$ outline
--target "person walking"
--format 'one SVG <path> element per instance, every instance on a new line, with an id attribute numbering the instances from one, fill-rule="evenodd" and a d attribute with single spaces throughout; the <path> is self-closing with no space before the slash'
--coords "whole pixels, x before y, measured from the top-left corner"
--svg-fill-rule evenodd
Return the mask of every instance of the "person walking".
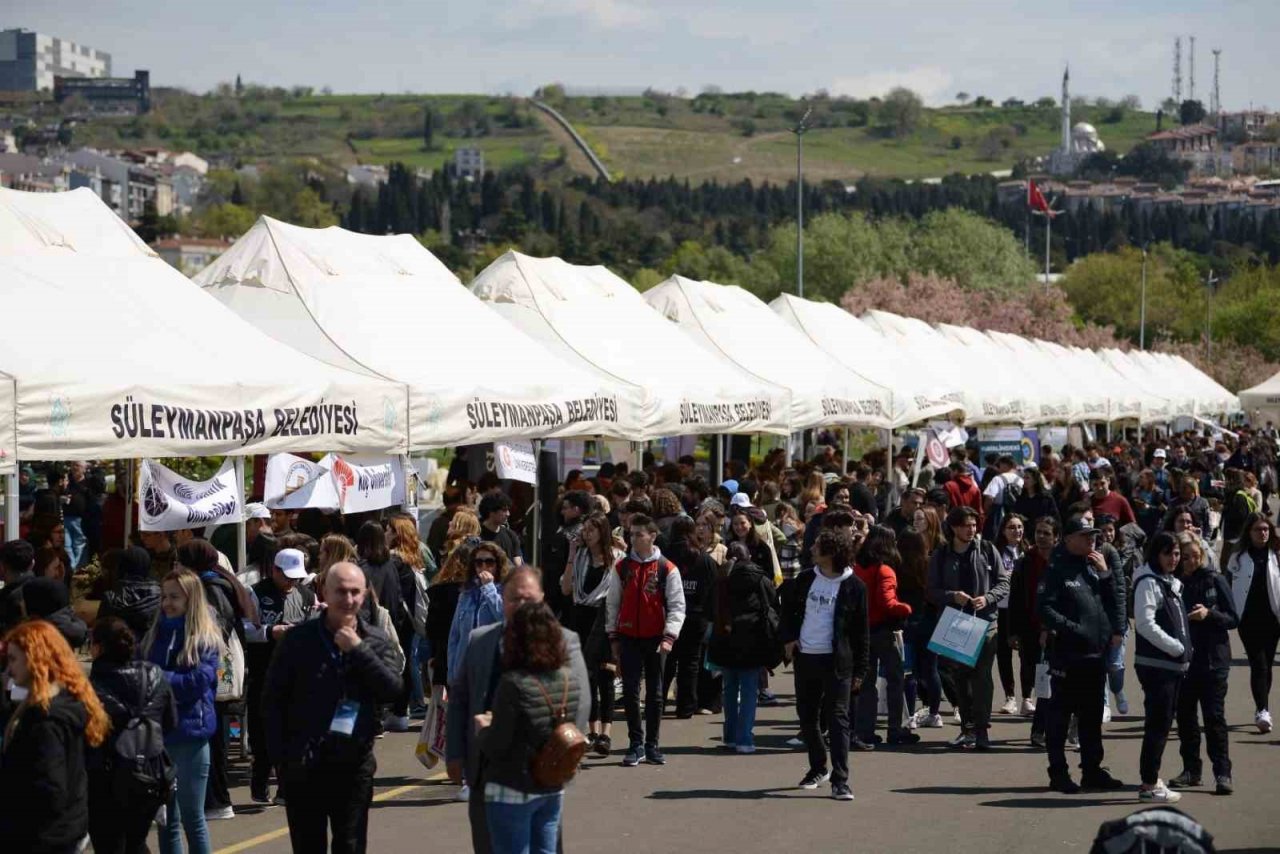
<path id="1" fill-rule="evenodd" d="M 454 681 L 458 669 L 462 664 L 470 635 L 477 628 L 502 621 L 503 612 L 501 587 L 504 583 L 509 569 L 507 556 L 499 546 L 494 543 L 481 541 L 471 550 L 467 579 L 460 593 L 448 636 L 447 655 L 450 685 Z"/>
<path id="2" fill-rule="evenodd" d="M 1033 746 L 1043 748 L 1046 742 L 1045 723 L 1048 710 L 1048 699 L 1032 698 L 1036 677 L 1036 667 L 1045 658 L 1046 646 L 1042 641 L 1043 629 L 1039 614 L 1039 591 L 1053 552 L 1059 541 L 1061 525 L 1056 515 L 1042 517 L 1034 522 L 1033 547 L 1021 557 L 1011 577 L 1008 615 L 1011 646 L 1018 651 L 1020 664 L 1019 675 L 1024 697 L 1020 714 L 1032 717 L 1030 740 Z"/>
<path id="3" fill-rule="evenodd" d="M 930 562 L 927 598 L 938 609 L 950 606 L 972 611 L 975 616 L 990 623 L 976 662 L 972 667 L 947 659 L 940 664 L 943 681 L 950 682 L 959 705 L 961 732 L 950 744 L 957 748 L 986 750 L 990 748 L 989 729 L 993 695 L 992 667 L 996 652 L 996 612 L 999 601 L 1008 595 L 1009 579 L 1004 563 L 990 543 L 978 537 L 979 515 L 970 507 L 961 506 L 952 509 L 946 517 L 951 541 L 935 551 Z"/>
<path id="4" fill-rule="evenodd" d="M 1140 764 L 1141 783 L 1139 799 L 1146 802 L 1177 803 L 1182 795 L 1169 789 L 1159 777 L 1162 756 L 1178 705 L 1178 696 L 1182 681 L 1189 668 L 1191 653 L 1186 613 L 1181 598 L 1182 583 L 1175 577 L 1180 557 L 1179 543 L 1172 535 L 1162 532 L 1153 537 L 1149 547 L 1146 565 L 1139 569 L 1134 578 L 1135 669 L 1144 693 L 1144 722 Z"/>
<path id="5" fill-rule="evenodd" d="M 1004 715 L 1013 715 L 1020 712 L 1014 677 L 1012 634 L 1010 627 L 1009 606 L 1010 597 L 1006 597 L 997 604 L 997 667 L 1002 688 L 1006 699 L 1000 710 Z M 1023 556 L 1027 517 L 1014 511 L 1006 514 L 995 540 L 996 550 L 1011 580 L 1014 571 Z M 1030 698 L 1030 687 L 1024 682 L 1024 697 Z"/>
<path id="6" fill-rule="evenodd" d="M 656 544 L 658 528 L 650 517 L 637 513 L 629 521 L 631 549 L 629 555 L 618 563 L 610 575 L 606 601 L 606 630 L 610 639 L 613 659 L 620 664 L 628 729 L 629 747 L 623 759 L 623 767 L 634 767 L 643 761 L 655 765 L 666 765 L 666 760 L 658 745 L 663 703 L 661 695 L 664 663 L 680 633 L 685 617 L 684 589 L 679 569 L 662 555 Z M 640 685 L 642 676 L 645 684 L 645 718 L 642 726 L 640 704 Z"/>
<path id="7" fill-rule="evenodd" d="M 122 788 L 120 782 L 133 772 L 129 765 L 120 766 L 116 741 L 129 727 L 131 721 L 145 722 L 140 730 L 150 739 L 162 739 L 177 726 L 177 713 L 172 691 L 163 671 L 154 663 L 137 659 L 137 638 L 125 621 L 116 616 L 95 621 L 91 639 L 93 662 L 89 676 L 91 684 L 111 720 L 111 737 L 87 756 L 89 772 L 89 833 L 95 854 L 141 854 L 146 851 L 146 842 L 152 822 L 165 799 L 158 791 L 155 797 L 145 797 L 138 787 Z"/>
<path id="8" fill-rule="evenodd" d="M 924 728 L 940 728 L 944 726 L 940 713 L 943 691 L 938 669 L 937 655 L 927 648 L 938 619 L 938 610 L 929 605 L 926 596 L 929 559 L 932 550 L 925 533 L 913 526 L 899 533 L 897 543 L 901 564 L 897 573 L 899 598 L 911 606 L 912 611 L 907 620 L 905 636 L 914 660 L 914 680 L 920 709 L 911 709 L 912 697 L 907 695 L 908 708 L 912 713 L 906 724 L 909 729 Z"/>
<path id="9" fill-rule="evenodd" d="M 1177 537 L 1181 558 L 1179 572 L 1183 586 L 1182 597 L 1187 616 L 1192 657 L 1178 697 L 1177 720 L 1183 771 L 1168 781 L 1168 787 L 1177 789 L 1201 786 L 1202 766 L 1200 754 L 1201 733 L 1198 712 L 1203 714 L 1205 737 L 1214 777 L 1216 795 L 1230 795 L 1234 792 L 1225 709 L 1231 660 L 1230 631 L 1238 626 L 1238 619 L 1228 582 L 1223 575 L 1209 567 L 1198 538 L 1188 532 Z"/>
<path id="10" fill-rule="evenodd" d="M 514 569 L 503 588 L 503 622 L 480 627 L 473 632 L 455 679 L 451 682 L 447 716 L 446 763 L 450 781 L 459 785 L 464 778 L 471 783 L 468 801 L 468 811 L 473 849 L 478 854 L 485 854 L 497 850 L 491 845 L 486 798 L 488 763 L 481 751 L 479 739 L 475 735 L 475 716 L 493 709 L 496 689 L 504 670 L 503 654 L 504 624 L 512 620 L 517 609 L 527 603 L 543 602 L 541 573 L 534 567 L 522 566 Z M 562 629 L 572 682 L 579 686 L 587 684 L 588 675 L 579 640 L 573 631 Z M 580 731 L 587 731 L 588 704 L 579 702 L 572 720 Z M 559 834 L 563 837 L 563 823 Z"/>
<path id="11" fill-rule="evenodd" d="M 180 854 L 185 833 L 188 854 L 209 854 L 211 847 L 205 817 L 206 790 L 210 771 L 210 740 L 218 724 L 215 708 L 216 686 L 225 643 L 198 575 L 184 568 L 170 571 L 162 581 L 161 615 L 141 642 L 143 656 L 164 670 L 177 707 L 177 726 L 165 737 L 165 745 L 175 765 L 177 784 L 167 806 L 165 827 L 161 829 L 159 838 L 161 854 Z"/>
<path id="12" fill-rule="evenodd" d="M 698 691 L 699 675 L 703 668 L 708 632 L 719 573 L 713 560 L 695 544 L 695 521 L 690 516 L 677 516 L 669 527 L 665 554 L 679 571 L 683 588 L 686 613 L 679 635 L 664 668 L 663 698 L 669 695 L 671 683 L 675 683 L 676 717 L 687 720 L 708 704 Z"/>
<path id="13" fill-rule="evenodd" d="M 777 666 L 781 658 L 777 596 L 770 572 L 754 562 L 744 543 L 736 542 L 729 545 L 730 568 L 728 574 L 714 582 L 710 641 L 707 650 L 707 660 L 723 670 L 724 692 L 722 746 L 743 754 L 755 753 L 754 730 L 761 669 Z"/>
<path id="14" fill-rule="evenodd" d="M 895 567 L 902 565 L 893 530 L 886 526 L 876 525 L 871 527 L 856 556 L 854 572 L 867 588 L 869 631 L 869 654 L 868 673 L 875 674 L 883 670 L 886 681 L 887 721 L 887 743 L 892 746 L 916 744 L 921 737 L 903 726 L 904 704 L 904 653 L 902 628 L 913 611 L 910 605 L 898 599 L 898 583 Z M 881 740 L 875 733 L 879 696 L 875 679 L 869 679 L 856 696 L 854 736 L 850 749 L 869 751 Z"/>
<path id="15" fill-rule="evenodd" d="M 0 722 L 0 838 L 6 851 L 57 854 L 77 852 L 89 828 L 89 804 L 85 749 L 102 745 L 110 729 L 111 721 L 64 638 L 52 624 L 42 620 L 30 620 L 7 632 L 0 647 L 8 662 L 9 696 L 15 703 Z"/>
<path id="16" fill-rule="evenodd" d="M 1038 614 L 1047 639 L 1047 659 L 1050 666 L 1052 697 L 1045 720 L 1050 789 L 1066 794 L 1076 794 L 1083 788 L 1111 790 L 1124 786 L 1101 765 L 1105 754 L 1102 739 L 1102 699 L 1106 677 L 1106 652 L 1109 646 L 1119 646 L 1125 619 L 1123 595 L 1114 588 L 1116 580 L 1098 547 L 1098 532 L 1087 516 L 1074 515 L 1064 524 L 1062 542 L 1053 549 L 1038 596 Z M 1069 721 L 1073 714 L 1077 720 L 1082 775 L 1080 785 L 1071 779 L 1065 753 Z"/>
<path id="17" fill-rule="evenodd" d="M 849 783 L 849 706 L 851 695 L 859 690 L 868 674 L 869 646 L 869 625 L 866 587 L 853 571 L 854 545 L 848 533 L 835 529 L 821 529 L 811 549 L 815 567 L 801 572 L 787 588 L 787 597 L 781 609 L 780 634 L 794 663 L 796 703 L 803 738 L 808 751 L 809 768 L 797 787 L 811 791 L 830 779 L 832 798 L 849 802 L 855 798 Z M 827 721 L 830 750 L 830 771 L 828 767 L 828 752 L 819 721 Z"/>
<path id="18" fill-rule="evenodd" d="M 1247 516 L 1244 525 L 1244 533 L 1227 563 L 1226 574 L 1231 582 L 1233 603 L 1239 618 L 1239 635 L 1249 662 L 1251 692 L 1255 707 L 1255 725 L 1259 733 L 1265 734 L 1271 732 L 1273 724 L 1269 701 L 1274 661 L 1280 638 L 1280 559 L 1276 556 L 1280 542 L 1270 521 L 1261 512 Z"/>
<path id="19" fill-rule="evenodd" d="M 545 602 L 528 602 L 517 608 L 504 626 L 501 653 L 503 671 L 493 695 L 492 710 L 475 715 L 477 745 L 486 765 L 484 792 L 486 822 L 494 854 L 556 854 L 563 801 L 563 786 L 549 785 L 536 779 L 536 758 L 552 736 L 558 721 L 576 718 L 583 686 L 573 680 L 564 633 Z"/>
<path id="20" fill-rule="evenodd" d="M 327 570 L 320 593 L 326 609 L 319 619 L 309 620 L 283 633 L 270 665 L 262 693 L 269 759 L 280 771 L 287 794 L 286 809 L 291 843 L 295 851 L 324 852 L 331 832 L 333 854 L 352 854 L 366 850 L 368 814 L 377 764 L 372 751 L 379 705 L 393 701 L 402 689 L 402 668 L 393 646 L 399 642 L 368 623 L 360 614 L 369 587 L 362 569 L 353 563 L 339 562 Z"/>

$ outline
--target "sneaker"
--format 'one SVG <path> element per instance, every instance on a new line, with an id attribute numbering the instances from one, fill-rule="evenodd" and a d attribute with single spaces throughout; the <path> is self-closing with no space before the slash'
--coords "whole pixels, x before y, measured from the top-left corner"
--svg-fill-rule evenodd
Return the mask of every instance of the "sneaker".
<path id="1" fill-rule="evenodd" d="M 987 728 L 983 728 L 976 731 L 974 738 L 974 749 L 981 751 L 989 751 L 992 747 Z"/>
<path id="2" fill-rule="evenodd" d="M 1197 787 L 1202 786 L 1202 780 L 1201 776 L 1184 769 L 1181 774 L 1169 780 L 1167 784 L 1170 788 L 1179 789 Z"/>
<path id="3" fill-rule="evenodd" d="M 767 690 L 761 690 L 758 694 L 757 706 L 775 706 L 779 704 L 779 701 L 773 693 Z"/>
<path id="4" fill-rule="evenodd" d="M 1074 782 L 1068 774 L 1061 775 L 1051 775 L 1049 785 L 1050 790 L 1064 794 L 1071 795 L 1078 794 L 1081 789 L 1079 785 Z"/>
<path id="5" fill-rule="evenodd" d="M 753 745 L 737 745 L 734 750 L 739 754 L 754 754 L 757 748 Z"/>
<path id="6" fill-rule="evenodd" d="M 653 765 L 661 766 L 666 764 L 665 757 L 657 745 L 646 745 L 644 749 L 644 754 L 646 763 Z"/>
<path id="7" fill-rule="evenodd" d="M 976 745 L 976 740 L 974 735 L 966 731 L 962 731 L 960 734 L 949 742 L 950 747 L 958 749 L 973 749 Z"/>
<path id="8" fill-rule="evenodd" d="M 697 715 L 702 716 L 708 716 L 714 714 L 711 709 L 707 708 L 699 708 L 696 713 Z"/>
<path id="9" fill-rule="evenodd" d="M 415 704 L 410 710 L 410 717 L 414 719 L 424 719 L 428 711 L 428 706 L 421 704 Z"/>
<path id="10" fill-rule="evenodd" d="M 958 708 L 953 710 L 952 721 L 957 724 L 961 724 L 961 716 Z"/>
<path id="11" fill-rule="evenodd" d="M 1116 704 L 1117 712 L 1122 716 L 1127 716 L 1129 713 L 1129 705 L 1126 697 L 1123 691 L 1116 694 Z"/>
<path id="12" fill-rule="evenodd" d="M 388 716 L 385 722 L 385 727 L 387 731 L 397 733 L 402 733 L 410 731 L 410 718 L 407 716 L 394 716 Z"/>
<path id="13" fill-rule="evenodd" d="M 900 746 L 913 745 L 920 742 L 922 738 L 918 734 L 904 730 L 897 733 L 890 734 L 887 741 L 888 745 L 893 746 Z"/>
<path id="14" fill-rule="evenodd" d="M 1036 703 L 1031 698 L 1023 699 L 1021 706 L 1021 715 L 1027 717 L 1034 716 L 1036 709 Z"/>
<path id="15" fill-rule="evenodd" d="M 255 803 L 264 804 L 269 804 L 271 800 L 267 786 L 257 787 L 251 786 L 251 801 Z"/>
<path id="16" fill-rule="evenodd" d="M 799 737 L 792 737 L 786 741 L 786 745 L 792 747 L 805 747 L 806 745 L 805 741 Z"/>
<path id="17" fill-rule="evenodd" d="M 1124 784 L 1110 774 L 1108 769 L 1104 767 L 1092 772 L 1087 772 L 1082 775 L 1081 782 L 1081 787 L 1085 789 L 1100 790 L 1117 790 L 1123 788 Z"/>
<path id="18" fill-rule="evenodd" d="M 1217 776 L 1215 780 L 1216 784 L 1215 791 L 1215 795 L 1226 796 L 1233 794 L 1234 790 L 1233 782 L 1231 776 Z"/>
<path id="19" fill-rule="evenodd" d="M 1000 708 L 1000 713 L 1007 715 L 1014 715 L 1018 713 L 1019 705 L 1016 697 L 1012 696 L 1008 696 L 1005 702 Z"/>
<path id="20" fill-rule="evenodd" d="M 276 806 L 286 806 L 286 802 L 285 797 L 278 789 L 277 792 L 271 803 Z"/>
<path id="21" fill-rule="evenodd" d="M 1162 782 L 1158 782 L 1153 788 L 1142 788 L 1139 792 L 1139 801 L 1144 802 L 1171 804 L 1179 802 L 1182 797 L 1180 793 L 1171 790 Z"/>
<path id="22" fill-rule="evenodd" d="M 865 741 L 857 737 L 850 738 L 849 747 L 850 751 L 870 752 L 875 750 L 875 745 L 873 742 Z"/>
<path id="23" fill-rule="evenodd" d="M 1030 736 L 1030 744 L 1034 747 L 1044 749 L 1047 745 L 1047 741 L 1046 734 L 1042 732 L 1033 732 Z"/>
<path id="24" fill-rule="evenodd" d="M 610 736 L 602 734 L 597 736 L 596 740 L 593 746 L 593 752 L 595 756 L 603 758 L 609 756 L 612 744 Z"/>
<path id="25" fill-rule="evenodd" d="M 921 716 L 921 712 L 917 711 L 908 717 L 904 724 L 904 728 L 909 731 L 912 731 L 918 728 Z"/>
<path id="26" fill-rule="evenodd" d="M 922 720 L 920 726 L 926 728 L 943 728 L 945 724 L 941 714 L 927 714 Z"/>
<path id="27" fill-rule="evenodd" d="M 1268 709 L 1263 709 L 1255 714 L 1255 724 L 1260 734 L 1266 734 L 1271 732 L 1273 726 L 1272 717 Z"/>
<path id="28" fill-rule="evenodd" d="M 827 771 L 816 772 L 810 770 L 799 783 L 797 788 L 808 790 L 815 790 L 821 784 L 829 780 L 831 774 Z"/>
<path id="29" fill-rule="evenodd" d="M 470 795 L 470 789 L 469 785 L 464 783 L 461 787 L 459 791 L 455 796 L 454 800 L 457 802 L 468 802 Z"/>
<path id="30" fill-rule="evenodd" d="M 852 801 L 855 799 L 850 787 L 844 783 L 833 783 L 831 790 L 831 797 L 836 800 L 843 801 Z"/>
<path id="31" fill-rule="evenodd" d="M 1112 722 L 1112 712 L 1109 704 L 1104 704 L 1102 718 L 1102 723 L 1106 724 Z"/>
<path id="32" fill-rule="evenodd" d="M 642 745 L 638 743 L 635 743 L 630 745 L 622 760 L 623 767 L 634 767 L 639 764 L 643 756 L 644 751 Z"/>
<path id="33" fill-rule="evenodd" d="M 236 818 L 233 806 L 227 806 L 220 809 L 206 810 L 205 815 L 206 820 L 230 820 Z"/>

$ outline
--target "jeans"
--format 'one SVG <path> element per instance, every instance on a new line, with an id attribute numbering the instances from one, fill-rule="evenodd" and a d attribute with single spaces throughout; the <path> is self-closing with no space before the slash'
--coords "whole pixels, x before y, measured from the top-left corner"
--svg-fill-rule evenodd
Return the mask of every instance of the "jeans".
<path id="1" fill-rule="evenodd" d="M 73 517 L 69 516 L 63 518 L 65 538 L 64 547 L 69 559 L 71 572 L 78 568 L 86 546 L 86 537 L 83 530 L 82 518 L 78 516 Z"/>
<path id="2" fill-rule="evenodd" d="M 1144 693 L 1144 717 L 1143 738 L 1140 756 L 1140 773 L 1142 785 L 1153 786 L 1159 779 L 1162 757 L 1175 716 L 1183 672 L 1144 666 L 1139 666 L 1135 668 Z"/>
<path id="3" fill-rule="evenodd" d="M 753 729 L 756 716 L 759 686 L 760 668 L 749 668 L 747 669 L 727 669 L 723 671 L 724 691 L 724 704 L 723 743 L 740 746 L 754 746 Z"/>
<path id="4" fill-rule="evenodd" d="M 1250 671 L 1250 686 L 1256 712 L 1269 709 L 1269 695 L 1272 685 L 1272 675 L 1274 660 L 1280 640 L 1280 625 L 1273 615 L 1265 614 L 1255 618 L 1250 614 L 1248 620 L 1242 618 L 1239 628 L 1239 635 L 1245 649 Z"/>
<path id="5" fill-rule="evenodd" d="M 668 694 L 672 681 L 676 682 L 676 716 L 684 718 L 693 716 L 699 707 L 698 674 L 702 667 L 705 642 L 706 620 L 695 617 L 686 621 L 667 661 L 664 670 L 664 699 Z"/>
<path id="6" fill-rule="evenodd" d="M 875 732 L 878 709 L 878 689 L 874 676 L 883 668 L 886 684 L 888 714 L 887 719 L 887 733 L 892 736 L 902 732 L 904 708 L 904 675 L 902 651 L 897 633 L 888 627 L 882 627 L 870 632 L 868 678 L 856 697 L 854 734 L 864 742 L 870 742 Z"/>
<path id="7" fill-rule="evenodd" d="M 563 792 L 534 799 L 526 804 L 512 804 L 486 801 L 485 810 L 492 852 L 496 854 L 555 854 L 562 810 Z"/>
<path id="8" fill-rule="evenodd" d="M 1123 640 L 1118 647 L 1108 647 L 1107 656 L 1107 680 L 1111 693 L 1117 695 L 1123 692 L 1125 681 L 1125 644 Z M 1108 702 L 1104 690 L 1104 703 Z"/>
<path id="9" fill-rule="evenodd" d="M 416 706 L 426 706 L 428 698 L 424 690 L 424 674 L 425 662 L 429 659 L 428 651 L 429 645 L 426 639 L 415 634 L 411 643 L 411 650 L 409 672 L 411 691 L 411 703 Z"/>
<path id="10" fill-rule="evenodd" d="M 210 764 L 209 742 L 184 740 L 166 744 L 167 749 L 175 765 L 177 778 L 176 790 L 168 803 L 166 825 L 159 833 L 159 847 L 161 854 L 181 854 L 183 832 L 186 837 L 188 854 L 210 854 L 211 848 L 205 817 L 205 800 Z"/>
<path id="11" fill-rule="evenodd" d="M 1105 687 L 1105 666 L 1103 658 L 1082 659 L 1051 670 L 1052 698 L 1037 703 L 1037 713 L 1041 706 L 1048 706 L 1044 718 L 1050 777 L 1066 776 L 1069 772 L 1065 751 L 1069 720 L 1073 714 L 1077 717 L 1080 752 L 1080 767 L 1085 775 L 1095 774 L 1100 768 L 1104 755 L 1102 740 L 1102 706 L 1097 699 Z"/>
<path id="12" fill-rule="evenodd" d="M 371 752 L 359 764 L 321 762 L 305 766 L 289 765 L 283 770 L 287 790 L 286 809 L 290 838 L 293 850 L 299 852 L 325 852 L 328 833 L 332 832 L 332 854 L 362 854 L 366 849 L 368 813 L 372 798 L 376 762 Z"/>
<path id="13" fill-rule="evenodd" d="M 992 708 L 993 684 L 992 674 L 993 660 L 996 656 L 995 626 L 989 629 L 976 663 L 972 668 L 946 658 L 941 664 L 942 680 L 951 684 L 960 714 L 962 728 L 966 731 L 984 730 L 989 728 Z"/>
<path id="14" fill-rule="evenodd" d="M 1228 685 L 1228 669 L 1216 670 L 1190 670 L 1184 679 L 1178 698 L 1177 722 L 1183 767 L 1197 776 L 1201 775 L 1202 765 L 1200 754 L 1201 732 L 1197 712 L 1203 713 L 1205 741 L 1215 777 L 1231 775 L 1232 765 L 1229 756 L 1229 740 L 1224 708 Z"/>
<path id="15" fill-rule="evenodd" d="M 823 772 L 827 770 L 827 752 L 820 729 L 820 720 L 827 721 L 830 743 L 831 780 L 833 784 L 848 782 L 849 724 L 848 710 L 852 678 L 836 676 L 832 654 L 817 654 L 797 653 L 794 669 L 797 714 L 800 721 L 801 735 L 808 749 L 810 772 Z"/>
<path id="16" fill-rule="evenodd" d="M 620 665 L 623 684 L 624 704 L 630 744 L 658 745 L 663 705 L 661 693 L 663 685 L 663 660 L 666 656 L 659 651 L 661 638 L 640 639 L 623 636 L 620 640 Z M 640 706 L 640 686 L 642 674 L 645 686 L 645 715 L 642 729 Z"/>

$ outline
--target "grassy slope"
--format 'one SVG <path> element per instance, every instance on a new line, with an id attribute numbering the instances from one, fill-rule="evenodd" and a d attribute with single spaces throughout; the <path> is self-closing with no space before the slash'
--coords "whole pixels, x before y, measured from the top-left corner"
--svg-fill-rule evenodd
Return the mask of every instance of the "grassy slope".
<path id="1" fill-rule="evenodd" d="M 174 149 L 189 148 L 205 155 L 232 155 L 247 161 L 312 155 L 343 164 L 404 162 L 417 168 L 438 169 L 460 145 L 476 145 L 484 149 L 488 165 L 494 168 L 556 160 L 562 146 L 526 103 L 503 97 L 456 95 L 344 95 L 215 97 L 159 90 L 154 113 L 139 119 L 100 119 L 76 129 L 76 143 L 108 147 L 162 146 Z M 740 95 L 704 95 L 691 99 L 658 97 L 570 98 L 556 104 L 617 174 L 638 178 L 674 175 L 692 180 L 788 180 L 795 171 L 795 141 L 789 130 L 799 116 L 800 104 L 784 96 L 748 93 Z M 1045 154 L 1057 143 L 1057 109 L 1011 108 L 925 110 L 919 129 L 902 141 L 863 123 L 853 103 L 818 99 L 805 142 L 805 174 L 812 179 L 853 180 L 864 174 L 913 178 L 1008 169 L 1018 157 Z M 1154 124 L 1151 114 L 1130 112 L 1118 123 L 1104 124 L 1101 109 L 1076 108 L 1074 120 L 1094 122 L 1109 148 L 1127 152 Z M 428 104 L 440 118 L 432 150 L 424 152 L 421 137 L 423 109 Z M 996 128 L 1004 129 L 1007 144 L 993 157 L 980 155 L 979 144 Z M 475 125 L 482 115 L 489 132 L 478 135 Z"/>

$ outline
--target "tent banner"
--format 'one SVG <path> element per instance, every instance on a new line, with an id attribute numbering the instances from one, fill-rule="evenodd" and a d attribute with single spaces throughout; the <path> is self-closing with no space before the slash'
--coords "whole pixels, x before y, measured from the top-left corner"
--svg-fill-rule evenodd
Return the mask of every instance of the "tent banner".
<path id="1" fill-rule="evenodd" d="M 239 523 L 243 515 L 243 492 L 235 473 L 233 460 L 227 459 L 214 477 L 205 481 L 189 480 L 154 460 L 142 459 L 140 469 L 140 485 L 141 507 L 139 517 L 139 530 L 161 532 Z"/>
<path id="2" fill-rule="evenodd" d="M 340 505 L 338 491 L 330 469 L 310 460 L 287 453 L 279 453 L 268 456 L 263 500 L 270 509 L 337 509 Z"/>
<path id="3" fill-rule="evenodd" d="M 501 478 L 520 481 L 536 485 L 537 481 L 537 462 L 531 442 L 496 442 L 494 458 L 497 475 Z"/>
<path id="4" fill-rule="evenodd" d="M 404 492 L 402 472 L 397 478 L 398 460 L 391 458 L 382 458 L 383 461 L 369 464 L 357 464 L 335 454 L 330 454 L 321 460 L 321 465 L 330 469 L 338 497 L 338 508 L 345 514 L 376 510 L 401 503 Z M 399 483 L 401 498 L 397 498 L 397 487 Z"/>

